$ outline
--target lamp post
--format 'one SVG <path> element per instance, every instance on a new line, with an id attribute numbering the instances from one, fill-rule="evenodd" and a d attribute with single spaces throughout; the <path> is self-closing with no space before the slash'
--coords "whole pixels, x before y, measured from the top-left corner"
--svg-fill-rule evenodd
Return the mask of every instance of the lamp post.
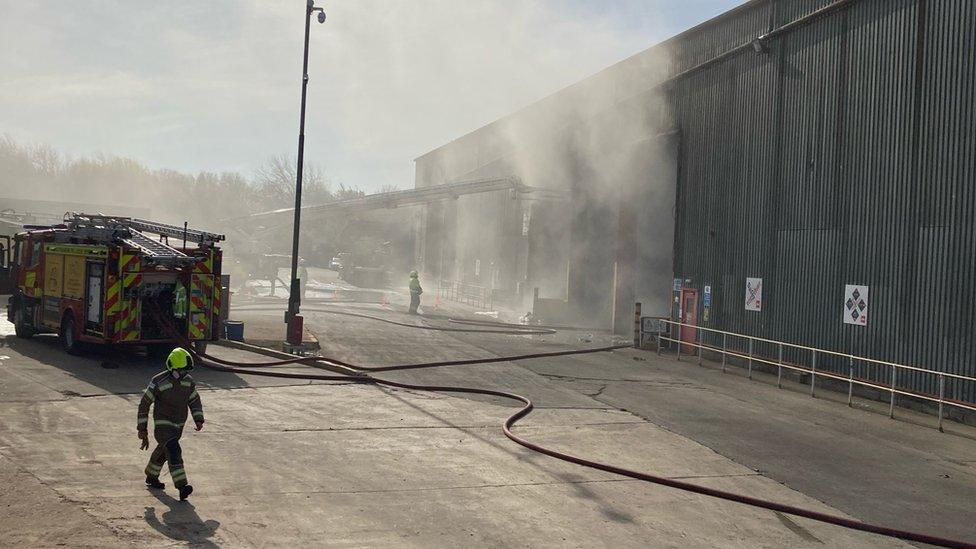
<path id="1" fill-rule="evenodd" d="M 308 78 L 308 65 L 310 22 L 313 13 L 318 12 L 318 22 L 324 23 L 326 16 L 323 8 L 314 6 L 314 0 L 307 0 L 306 11 L 304 41 L 303 70 L 298 148 L 295 200 L 291 265 L 291 275 L 288 310 L 285 316 L 285 321 L 288 325 L 288 342 L 296 345 L 301 343 L 301 331 L 293 329 L 296 315 L 300 312 L 300 283 L 297 277 L 298 262 L 302 189 L 304 150 L 304 137 L 306 102 Z M 294 340 L 296 330 L 298 334 L 298 341 Z"/>

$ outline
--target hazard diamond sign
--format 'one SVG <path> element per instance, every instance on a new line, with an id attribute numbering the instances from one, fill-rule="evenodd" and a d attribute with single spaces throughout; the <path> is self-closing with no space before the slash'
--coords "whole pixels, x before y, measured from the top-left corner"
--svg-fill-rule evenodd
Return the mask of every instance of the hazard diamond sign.
<path id="1" fill-rule="evenodd" d="M 844 323 L 849 324 L 867 326 L 868 318 L 868 287 L 859 285 L 845 285 L 844 310 Z"/>

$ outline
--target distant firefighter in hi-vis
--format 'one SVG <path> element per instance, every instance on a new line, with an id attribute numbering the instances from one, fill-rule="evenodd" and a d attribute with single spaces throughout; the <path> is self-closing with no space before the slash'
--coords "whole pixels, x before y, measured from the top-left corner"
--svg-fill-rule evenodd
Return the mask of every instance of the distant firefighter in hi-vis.
<path id="1" fill-rule="evenodd" d="M 145 391 L 138 407 L 138 435 L 142 442 L 141 449 L 146 450 L 149 446 L 148 434 L 149 410 L 153 405 L 153 417 L 154 437 L 157 443 L 145 469 L 147 487 L 161 490 L 166 486 L 159 480 L 159 474 L 164 464 L 168 462 L 170 474 L 182 500 L 186 499 L 194 489 L 188 483 L 183 461 L 182 450 L 179 441 L 190 410 L 197 432 L 203 428 L 204 418 L 201 400 L 196 390 L 195 383 L 188 373 L 193 367 L 193 359 L 189 352 L 182 348 L 175 348 L 166 359 L 166 370 L 154 376 Z"/>

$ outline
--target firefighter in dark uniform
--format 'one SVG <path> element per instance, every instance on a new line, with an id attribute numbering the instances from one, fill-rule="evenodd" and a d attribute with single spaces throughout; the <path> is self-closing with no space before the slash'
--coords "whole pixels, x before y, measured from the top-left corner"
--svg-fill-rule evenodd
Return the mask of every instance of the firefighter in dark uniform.
<path id="1" fill-rule="evenodd" d="M 188 373 L 193 367 L 193 359 L 189 352 L 182 348 L 175 348 L 166 359 L 166 370 L 154 376 L 145 391 L 138 407 L 138 435 L 142 442 L 141 449 L 146 450 L 149 446 L 148 434 L 149 410 L 153 405 L 153 434 L 157 444 L 145 469 L 147 487 L 161 490 L 166 486 L 159 480 L 159 474 L 164 464 L 168 462 L 170 474 L 179 493 L 182 502 L 194 491 L 187 481 L 179 440 L 190 410 L 197 432 L 203 428 L 204 418 L 201 400 L 195 388 L 195 383 Z"/>
<path id="2" fill-rule="evenodd" d="M 411 271 L 409 275 L 409 281 L 408 285 L 410 294 L 410 299 L 409 314 L 418 314 L 418 308 L 420 304 L 420 297 L 423 291 L 419 281 L 419 276 L 417 271 Z"/>

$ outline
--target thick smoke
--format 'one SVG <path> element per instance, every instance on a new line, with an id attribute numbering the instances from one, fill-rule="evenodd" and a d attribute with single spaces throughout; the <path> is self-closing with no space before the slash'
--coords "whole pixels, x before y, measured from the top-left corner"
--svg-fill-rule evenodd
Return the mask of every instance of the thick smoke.
<path id="1" fill-rule="evenodd" d="M 419 178 L 437 176 L 443 180 L 471 179 L 517 175 L 527 186 L 558 191 L 563 199 L 534 201 L 529 194 L 520 206 L 532 220 L 526 264 L 508 259 L 514 277 L 502 281 L 502 287 L 523 283 L 539 288 L 542 297 L 568 299 L 566 317 L 587 323 L 606 326 L 614 315 L 619 321 L 631 314 L 634 300 L 642 300 L 652 314 L 665 314 L 668 308 L 672 239 L 676 141 L 668 114 L 665 81 L 669 59 L 665 53 L 658 49 L 639 54 L 452 143 L 427 158 L 420 159 Z M 462 239 L 456 243 L 459 277 L 472 279 L 471 265 L 505 263 L 504 251 L 511 232 L 492 230 L 481 218 L 483 198 L 460 199 L 457 213 Z M 496 284 L 474 276 L 475 282 Z M 485 233 L 498 235 L 498 239 L 485 238 Z"/>

